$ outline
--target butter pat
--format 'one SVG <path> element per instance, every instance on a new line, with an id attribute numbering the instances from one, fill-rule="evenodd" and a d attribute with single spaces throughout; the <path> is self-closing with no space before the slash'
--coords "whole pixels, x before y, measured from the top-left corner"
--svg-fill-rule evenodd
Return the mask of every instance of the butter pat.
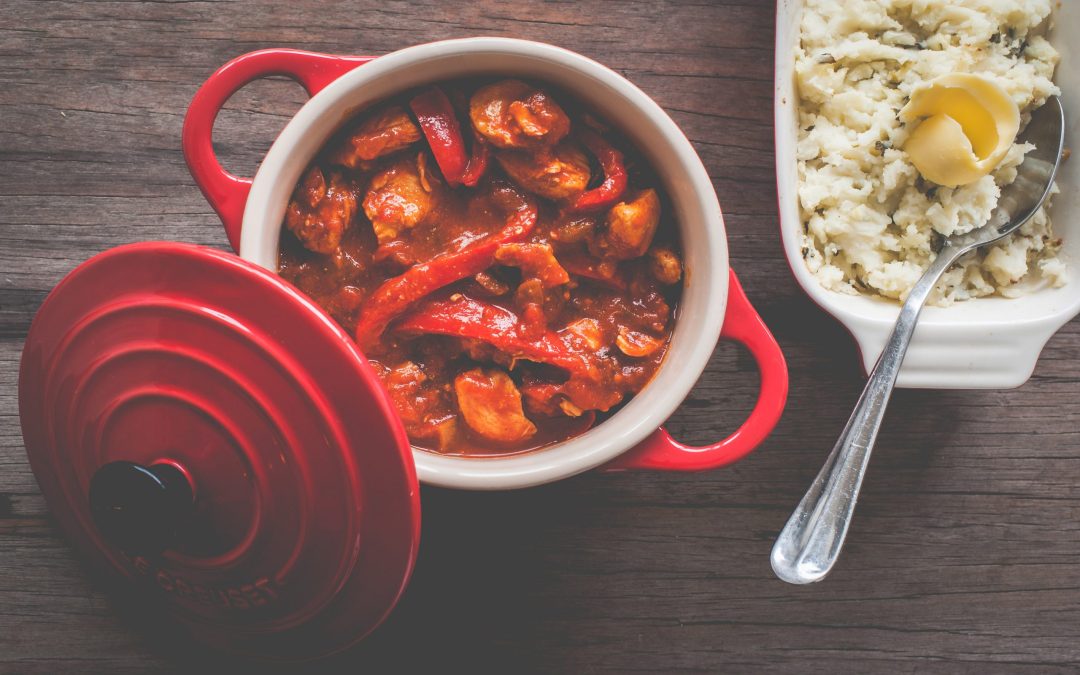
<path id="1" fill-rule="evenodd" d="M 993 171 L 1003 160 L 1015 140 L 1020 124 L 1020 110 L 1005 90 L 989 79 L 974 74 L 956 73 L 937 78 L 915 90 L 906 106 L 900 111 L 900 119 L 907 124 L 917 124 L 903 147 L 912 162 L 925 179 L 946 187 L 955 187 L 972 183 Z"/>

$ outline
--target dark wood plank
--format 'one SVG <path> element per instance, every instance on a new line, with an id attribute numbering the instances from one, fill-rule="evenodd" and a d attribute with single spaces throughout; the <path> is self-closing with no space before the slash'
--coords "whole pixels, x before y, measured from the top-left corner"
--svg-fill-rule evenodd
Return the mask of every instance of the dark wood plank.
<path id="1" fill-rule="evenodd" d="M 598 672 L 602 671 L 1047 672 L 1071 670 L 1080 659 L 1080 326 L 1073 322 L 1051 341 L 1030 384 L 1007 392 L 900 392 L 886 424 L 844 557 L 829 581 L 811 588 L 791 588 L 774 579 L 767 564 L 771 541 L 818 468 L 862 386 L 851 340 L 798 291 L 780 251 L 773 180 L 771 106 L 773 3 L 756 0 L 700 2 L 539 2 L 521 6 L 486 0 L 452 5 L 434 2 L 83 2 L 8 0 L 0 14 L 0 453 L 0 672 L 186 670 L 214 659 L 147 626 L 90 581 L 54 529 L 24 456 L 17 416 L 16 380 L 21 341 L 44 294 L 70 269 L 95 253 L 131 240 L 172 239 L 225 247 L 224 235 L 186 172 L 178 143 L 184 110 L 202 79 L 232 56 L 266 46 L 288 46 L 342 53 L 383 53 L 422 41 L 472 35 L 507 35 L 553 42 L 592 56 L 626 74 L 669 110 L 700 151 L 724 204 L 734 266 L 786 351 L 792 371 L 790 408 L 774 436 L 751 458 L 727 470 L 701 475 L 587 475 L 542 488 L 507 494 L 471 494 L 424 489 L 425 531 L 417 573 L 398 612 L 359 650 L 325 667 L 409 670 L 451 664 L 483 670 Z M 737 348 L 725 345 L 670 426 L 682 439 L 704 442 L 733 428 L 753 403 L 755 367 Z M 227 166 L 248 174 L 305 95 L 288 81 L 263 81 L 240 91 L 217 124 L 218 139 Z"/>

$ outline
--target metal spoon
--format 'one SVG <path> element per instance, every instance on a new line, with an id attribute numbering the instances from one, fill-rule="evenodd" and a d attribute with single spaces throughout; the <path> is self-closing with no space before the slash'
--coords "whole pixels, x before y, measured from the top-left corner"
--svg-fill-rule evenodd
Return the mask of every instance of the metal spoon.
<path id="1" fill-rule="evenodd" d="M 820 581 L 830 572 L 838 557 L 851 521 L 859 491 L 884 414 L 923 305 L 943 273 L 965 254 L 997 241 L 1015 231 L 1035 214 L 1050 194 L 1064 145 L 1064 114 L 1059 100 L 1054 97 L 1037 110 L 1019 140 L 1035 146 L 1018 168 L 1018 176 L 1012 184 L 1004 188 L 998 204 L 986 225 L 971 232 L 945 240 L 932 263 L 912 289 L 902 308 L 893 331 L 846 426 L 822 469 L 779 535 L 771 554 L 772 569 L 781 580 L 795 584 L 805 584 Z"/>

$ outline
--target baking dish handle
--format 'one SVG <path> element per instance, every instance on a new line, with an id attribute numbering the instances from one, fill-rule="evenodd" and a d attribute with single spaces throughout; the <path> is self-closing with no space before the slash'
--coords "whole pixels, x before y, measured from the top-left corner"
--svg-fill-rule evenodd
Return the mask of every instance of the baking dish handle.
<path id="1" fill-rule="evenodd" d="M 221 219 L 233 249 L 239 251 L 242 216 L 252 181 L 248 178 L 237 177 L 222 167 L 214 152 L 212 138 L 213 126 L 219 110 L 235 92 L 255 79 L 276 75 L 286 76 L 300 83 L 310 96 L 315 94 L 340 76 L 376 57 L 340 56 L 289 49 L 268 49 L 248 53 L 231 60 L 211 75 L 195 94 L 185 117 L 182 136 L 182 147 L 189 170 L 207 200 Z"/>
<path id="2" fill-rule="evenodd" d="M 730 275 L 727 310 L 720 338 L 740 343 L 749 349 L 758 366 L 760 373 L 760 388 L 757 402 L 748 419 L 729 437 L 712 445 L 697 447 L 683 444 L 674 439 L 663 426 L 639 444 L 604 467 L 604 471 L 652 470 L 690 472 L 716 469 L 739 460 L 760 445 L 776 426 L 785 406 L 788 390 L 788 373 L 786 363 L 780 347 L 746 296 L 733 270 Z"/>

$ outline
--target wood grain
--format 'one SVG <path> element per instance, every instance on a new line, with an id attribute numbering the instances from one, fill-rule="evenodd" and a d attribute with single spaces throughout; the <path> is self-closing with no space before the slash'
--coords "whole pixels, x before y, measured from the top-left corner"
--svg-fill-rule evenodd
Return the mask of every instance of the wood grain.
<path id="1" fill-rule="evenodd" d="M 473 35 L 505 35 L 554 42 L 593 57 L 624 73 L 666 108 L 689 135 L 711 173 L 725 210 L 734 267 L 787 353 L 792 373 L 790 406 L 775 435 L 751 458 L 729 469 L 701 475 L 586 475 L 546 487 L 509 494 L 471 494 L 425 489 L 423 549 L 414 580 L 392 619 L 357 651 L 319 668 L 378 672 L 444 668 L 513 672 L 1071 672 L 1080 661 L 1080 328 L 1073 322 L 1051 341 L 1030 384 L 1005 392 L 901 392 L 891 407 L 843 559 L 830 579 L 811 588 L 791 588 L 774 579 L 767 564 L 771 541 L 824 459 L 862 385 L 851 339 L 796 288 L 780 252 L 773 177 L 771 103 L 773 3 L 757 0 L 698 2 L 379 2 L 83 2 L 6 0 L 0 13 L 0 641 L 0 672 L 183 672 L 222 664 L 131 613 L 92 582 L 57 535 L 24 456 L 17 415 L 16 378 L 22 339 L 43 296 L 78 262 L 125 241 L 171 239 L 225 247 L 223 231 L 186 172 L 179 145 L 182 116 L 197 87 L 216 67 L 240 53 L 272 45 L 374 55 L 428 40 Z M 217 124 L 217 142 L 229 168 L 248 174 L 305 95 L 290 81 L 262 81 L 237 93 Z M 733 428 L 750 407 L 756 386 L 754 365 L 739 349 L 724 345 L 670 427 L 683 439 L 705 442 Z"/>

